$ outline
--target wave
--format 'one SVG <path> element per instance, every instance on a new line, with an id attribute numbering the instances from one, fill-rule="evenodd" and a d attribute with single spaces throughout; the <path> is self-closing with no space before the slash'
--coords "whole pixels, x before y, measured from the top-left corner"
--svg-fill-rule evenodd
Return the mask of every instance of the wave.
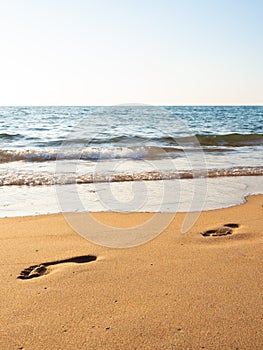
<path id="1" fill-rule="evenodd" d="M 263 134 L 245 134 L 231 133 L 233 134 L 219 135 L 196 135 L 197 138 L 201 146 L 224 146 L 233 147 L 252 146 L 263 145 Z"/>
<path id="2" fill-rule="evenodd" d="M 145 139 L 138 137 L 134 137 L 130 138 L 125 136 L 111 139 L 112 142 L 138 142 L 138 141 L 142 142 L 153 141 L 161 144 L 165 143 L 166 144 L 182 146 L 192 145 L 199 146 L 218 146 L 237 147 L 248 146 L 263 145 L 263 134 L 246 134 L 232 133 L 223 135 L 219 134 L 213 135 L 201 134 L 197 134 L 190 136 L 177 136 L 173 137 L 169 136 L 161 137 L 159 138 Z"/>
<path id="3" fill-rule="evenodd" d="M 50 150 L 8 150 L 0 149 L 0 163 L 7 163 L 17 161 L 36 162 L 40 162 L 62 160 L 89 160 L 91 161 L 117 159 L 131 159 L 135 160 L 146 159 L 152 159 L 175 158 L 181 155 L 185 152 L 202 152 L 202 151 L 210 153 L 223 152 L 228 152 L 233 151 L 229 148 L 211 148 L 207 149 L 197 148 L 190 148 L 184 149 L 176 147 L 137 146 L 139 147 L 117 147 L 103 148 L 95 147 L 72 150 L 65 149 L 56 150 L 58 149 Z"/>
<path id="4" fill-rule="evenodd" d="M 170 136 L 152 137 L 145 137 L 137 135 L 133 136 L 121 135 L 113 137 L 104 135 L 103 137 L 97 137 L 93 138 L 82 135 L 78 138 L 64 138 L 52 140 L 47 140 L 36 137 L 25 137 L 20 134 L 0 133 L 0 141 L 14 141 L 18 139 L 25 138 L 25 143 L 24 147 L 27 147 L 26 142 L 31 141 L 31 145 L 37 148 L 56 148 L 69 149 L 73 147 L 96 147 L 100 148 L 107 147 L 147 147 L 151 146 L 160 147 L 228 147 L 261 146 L 263 145 L 263 134 L 241 134 L 237 133 L 223 134 L 203 134 Z"/>
<path id="5" fill-rule="evenodd" d="M 0 186 L 8 186 L 15 185 L 20 186 L 24 185 L 29 186 L 54 185 L 79 184 L 104 183 L 109 182 L 147 181 L 182 179 L 210 178 L 223 177 L 254 176 L 263 176 L 263 167 L 234 167 L 236 168 L 220 169 L 198 170 L 192 171 L 186 170 L 182 170 L 174 172 L 158 172 L 127 173 L 105 174 L 86 174 L 73 176 L 73 175 L 48 174 L 16 173 L 8 173 L 0 175 Z"/>
<path id="6" fill-rule="evenodd" d="M 4 133 L 0 133 L 0 140 L 13 140 L 21 138 L 23 138 L 23 136 L 19 134 L 14 134 Z"/>
<path id="7" fill-rule="evenodd" d="M 98 145 L 102 145 L 106 144 L 111 145 L 120 145 L 124 146 L 135 145 L 140 146 L 152 144 L 152 143 L 159 146 L 175 145 L 180 146 L 220 146 L 237 147 L 248 146 L 263 145 L 263 134 L 247 134 L 232 133 L 228 134 L 217 134 L 213 135 L 203 134 L 198 134 L 186 136 L 179 135 L 174 137 L 170 136 L 155 137 L 151 138 L 150 137 L 132 136 L 123 135 L 114 137 L 94 138 L 86 139 L 84 138 L 53 141 L 49 146 L 61 145 L 65 146 L 75 144 Z"/>
<path id="8" fill-rule="evenodd" d="M 117 148 L 111 147 L 113 148 L 91 148 L 80 150 L 44 150 L 46 151 L 38 150 L 0 150 L 0 163 L 5 163 L 17 161 L 40 162 L 48 161 L 65 160 L 95 160 L 118 159 L 122 158 L 139 159 L 150 157 L 158 157 L 158 153 L 164 155 L 164 151 L 163 151 L 158 148 L 151 148 L 139 147 L 131 148 L 121 147 Z M 174 153 L 178 150 L 174 149 Z"/>

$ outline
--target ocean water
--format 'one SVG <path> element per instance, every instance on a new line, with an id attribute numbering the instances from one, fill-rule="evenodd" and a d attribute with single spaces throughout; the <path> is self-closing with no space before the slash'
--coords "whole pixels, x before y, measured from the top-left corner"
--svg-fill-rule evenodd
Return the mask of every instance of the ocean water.
<path id="1" fill-rule="evenodd" d="M 0 216 L 30 215 L 66 211 L 182 211 L 197 211 L 229 206 L 244 201 L 244 196 L 253 193 L 263 193 L 263 106 L 203 107 L 111 106 L 113 107 L 0 107 Z"/>

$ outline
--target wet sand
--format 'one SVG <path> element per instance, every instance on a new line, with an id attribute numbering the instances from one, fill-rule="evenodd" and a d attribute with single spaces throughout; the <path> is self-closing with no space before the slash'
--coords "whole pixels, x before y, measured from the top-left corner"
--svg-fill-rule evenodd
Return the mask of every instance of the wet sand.
<path id="1" fill-rule="evenodd" d="M 133 248 L 117 249 L 102 247 L 88 241 L 73 231 L 61 214 L 0 219 L 0 234 L 1 280 L 0 349 L 66 349 L 214 349 L 263 349 L 263 206 L 263 195 L 248 197 L 248 202 L 242 205 L 225 209 L 203 212 L 189 232 L 182 234 L 180 229 L 186 214 L 178 213 L 172 222 L 158 237 L 147 243 Z M 96 219 L 115 227 L 117 222 L 122 227 L 135 223 L 139 225 L 150 218 L 152 214 L 142 213 L 117 214 L 111 213 L 96 213 Z"/>

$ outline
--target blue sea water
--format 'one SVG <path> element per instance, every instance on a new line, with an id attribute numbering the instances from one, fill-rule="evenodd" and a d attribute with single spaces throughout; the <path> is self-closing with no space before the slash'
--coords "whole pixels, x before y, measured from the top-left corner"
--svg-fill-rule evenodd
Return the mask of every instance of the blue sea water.
<path id="1" fill-rule="evenodd" d="M 43 196 L 43 191 L 51 193 L 58 185 L 65 193 L 69 187 L 77 184 L 78 197 L 84 196 L 85 206 L 75 204 L 66 208 L 73 211 L 88 210 L 170 211 L 175 210 L 174 203 L 188 202 L 187 195 L 180 199 L 171 196 L 164 200 L 163 206 L 158 206 L 160 195 L 160 182 L 180 183 L 186 191 L 194 182 L 199 183 L 198 192 L 202 187 L 200 181 L 205 180 L 218 186 L 218 192 L 221 182 L 225 188 L 230 186 L 226 200 L 217 201 L 218 205 L 209 204 L 206 209 L 233 204 L 243 199 L 234 197 L 233 184 L 238 181 L 243 185 L 241 193 L 261 192 L 263 171 L 263 106 L 160 107 L 146 106 L 113 106 L 111 107 L 0 107 L 0 195 L 2 195 L 1 216 L 24 213 L 14 198 L 20 198 L 20 193 L 27 204 L 34 197 L 32 208 L 26 214 L 44 213 L 48 212 Z M 135 182 L 138 188 L 139 184 L 147 182 L 151 192 L 145 205 L 132 207 L 131 200 L 126 200 L 129 196 L 137 198 L 134 191 L 138 191 L 142 197 L 146 195 L 145 190 L 129 189 Z M 108 206 L 111 196 L 105 194 L 108 205 L 102 205 L 98 194 L 111 186 L 111 191 L 119 198 L 115 206 Z M 55 205 L 49 211 L 54 212 L 59 211 Z M 87 200 L 87 192 L 91 198 Z"/>
<path id="2" fill-rule="evenodd" d="M 236 147 L 250 145 L 263 145 L 263 107 L 259 106 L 207 107 L 186 107 L 116 106 L 114 107 L 0 107 L 0 131 L 1 149 L 49 149 L 59 147 L 63 141 L 72 141 L 73 145 L 87 143 L 91 146 L 103 147 L 118 146 L 127 146 L 132 142 L 137 145 L 141 145 L 174 146 L 174 139 L 195 135 L 202 146 L 225 146 Z M 72 130 L 84 127 L 83 132 L 79 134 L 79 139 L 72 140 Z M 183 140 L 187 146 L 187 139 Z"/>

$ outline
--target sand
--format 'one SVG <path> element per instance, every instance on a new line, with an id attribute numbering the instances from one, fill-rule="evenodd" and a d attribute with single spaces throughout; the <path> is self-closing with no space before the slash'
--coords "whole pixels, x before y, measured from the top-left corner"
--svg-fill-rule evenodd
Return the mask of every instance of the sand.
<path id="1" fill-rule="evenodd" d="M 189 232 L 182 234 L 180 230 L 185 214 L 177 214 L 171 224 L 157 237 L 148 243 L 130 249 L 113 249 L 99 246 L 88 241 L 73 231 L 61 214 L 30 217 L 0 219 L 1 282 L 0 287 L 1 308 L 0 325 L 0 349 L 71 349 L 233 349 L 263 349 L 263 232 L 262 227 L 263 195 L 249 197 L 247 203 L 232 208 L 203 212 Z M 151 214 L 123 214 L 97 213 L 96 218 L 110 225 L 120 221 L 120 226 L 134 222 L 141 223 Z"/>

